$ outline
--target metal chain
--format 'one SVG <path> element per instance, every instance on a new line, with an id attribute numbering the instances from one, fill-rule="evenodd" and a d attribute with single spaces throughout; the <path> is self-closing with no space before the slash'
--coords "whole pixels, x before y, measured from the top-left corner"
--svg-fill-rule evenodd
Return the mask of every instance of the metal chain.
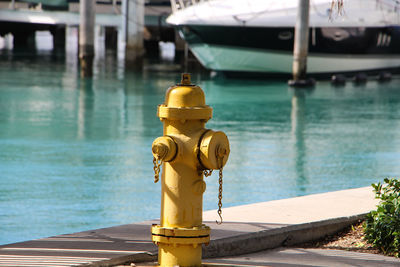
<path id="1" fill-rule="evenodd" d="M 220 218 L 220 222 L 216 221 L 216 222 L 218 225 L 222 224 L 223 221 L 222 216 L 222 194 L 223 176 L 223 168 L 222 166 L 219 170 L 219 184 L 218 205 L 218 214 Z"/>
<path id="2" fill-rule="evenodd" d="M 162 161 L 158 159 L 155 157 L 153 157 L 153 163 L 154 167 L 153 167 L 155 175 L 154 176 L 154 183 L 157 183 L 159 180 L 160 168 L 162 164 Z"/>
<path id="3" fill-rule="evenodd" d="M 215 222 L 219 225 L 222 224 L 223 221 L 222 216 L 222 194 L 223 188 L 222 190 L 223 180 L 223 168 L 222 166 L 219 170 L 219 184 L 218 203 L 218 210 L 217 212 L 220 218 L 220 219 L 219 223 L 218 221 Z M 209 170 L 204 170 L 203 172 L 205 177 L 209 177 L 212 174 L 213 170 L 211 169 Z M 221 160 L 220 165 L 221 167 L 222 165 L 223 158 L 218 159 Z"/>

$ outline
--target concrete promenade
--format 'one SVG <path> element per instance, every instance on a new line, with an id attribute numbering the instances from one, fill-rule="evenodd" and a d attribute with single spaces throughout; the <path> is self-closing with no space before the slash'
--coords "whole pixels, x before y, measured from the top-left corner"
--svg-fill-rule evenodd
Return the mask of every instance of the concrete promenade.
<path id="1" fill-rule="evenodd" d="M 304 249 L 295 248 L 294 245 L 320 238 L 328 234 L 334 233 L 364 217 L 370 210 L 375 209 L 377 202 L 374 197 L 371 187 L 367 187 L 306 196 L 228 208 L 223 209 L 224 224 L 216 225 L 217 211 L 208 211 L 204 213 L 204 220 L 212 229 L 210 244 L 203 249 L 204 263 L 210 266 L 269 266 L 400 266 L 400 260 L 393 258 L 370 254 L 334 250 Z M 122 265 L 132 261 L 136 262 L 136 266 L 148 265 L 142 262 L 149 262 L 157 260 L 157 247 L 151 242 L 150 225 L 158 221 L 148 221 L 141 223 L 124 225 L 41 239 L 2 246 L 0 246 L 0 266 L 111 266 Z"/>

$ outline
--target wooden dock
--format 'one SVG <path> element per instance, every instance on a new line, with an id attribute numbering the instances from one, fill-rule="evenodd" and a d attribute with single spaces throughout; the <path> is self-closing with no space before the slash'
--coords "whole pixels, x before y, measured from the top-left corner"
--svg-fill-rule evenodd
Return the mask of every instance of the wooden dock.
<path id="1" fill-rule="evenodd" d="M 0 9 L 0 21 L 12 22 L 17 23 L 26 23 L 39 24 L 54 25 L 79 26 L 79 12 L 59 11 L 48 11 L 24 10 Z M 96 25 L 101 26 L 107 26 L 120 28 L 122 24 L 122 16 L 118 14 L 104 13 L 97 13 L 95 21 Z"/>
<path id="2" fill-rule="evenodd" d="M 28 8 L 27 3 L 16 2 L 16 8 L 12 9 L 9 2 L 0 2 L 0 35 L 3 36 L 10 33 L 14 35 L 25 36 L 35 31 L 43 31 L 47 30 L 56 35 L 59 39 L 65 30 L 59 34 L 55 33 L 57 30 L 68 27 L 78 27 L 80 22 L 79 11 L 79 7 L 78 3 L 70 3 L 67 11 L 62 11 L 43 10 L 39 8 Z M 166 24 L 165 19 L 171 11 L 170 6 L 145 6 L 144 25 L 146 29 L 146 35 L 145 42 L 171 41 L 175 41 L 175 32 L 172 26 Z M 125 40 L 125 26 L 124 28 L 125 19 L 121 11 L 121 6 L 117 6 L 96 4 L 95 26 L 103 28 L 113 28 L 121 38 L 118 40 Z"/>

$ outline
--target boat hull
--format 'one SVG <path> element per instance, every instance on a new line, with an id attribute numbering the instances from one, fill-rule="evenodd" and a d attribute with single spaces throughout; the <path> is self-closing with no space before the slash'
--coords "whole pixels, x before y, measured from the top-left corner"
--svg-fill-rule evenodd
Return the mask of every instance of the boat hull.
<path id="1" fill-rule="evenodd" d="M 293 44 L 294 28 L 265 28 L 202 26 L 190 26 L 180 27 L 180 31 L 184 38 L 189 44 L 191 50 L 197 58 L 207 69 L 229 72 L 252 72 L 278 74 L 288 74 L 292 73 L 293 51 Z M 388 27 L 364 28 L 310 28 L 309 53 L 306 72 L 319 74 L 338 73 L 398 68 L 400 67 L 400 27 L 396 26 Z"/>
<path id="2" fill-rule="evenodd" d="M 249 49 L 238 47 L 229 47 L 214 45 L 201 44 L 191 45 L 191 50 L 196 57 L 204 67 L 211 70 L 222 71 L 253 72 L 262 72 L 274 74 L 290 74 L 292 70 L 293 57 L 291 53 L 268 50 Z M 351 55 L 329 54 L 315 54 L 311 53 L 308 57 L 307 66 L 308 73 L 327 73 L 367 71 L 396 68 L 400 67 L 400 56 L 386 55 Z"/>

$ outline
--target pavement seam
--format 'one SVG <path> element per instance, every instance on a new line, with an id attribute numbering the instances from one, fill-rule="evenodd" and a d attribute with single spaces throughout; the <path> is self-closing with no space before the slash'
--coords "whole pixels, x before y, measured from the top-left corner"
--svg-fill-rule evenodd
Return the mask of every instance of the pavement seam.
<path id="1" fill-rule="evenodd" d="M 85 264 L 79 265 L 77 266 L 80 267 L 108 267 L 133 263 L 152 262 L 157 261 L 158 255 L 157 253 L 146 252 L 144 253 L 140 253 L 129 255 L 122 256 L 106 260 L 103 260 Z"/>

